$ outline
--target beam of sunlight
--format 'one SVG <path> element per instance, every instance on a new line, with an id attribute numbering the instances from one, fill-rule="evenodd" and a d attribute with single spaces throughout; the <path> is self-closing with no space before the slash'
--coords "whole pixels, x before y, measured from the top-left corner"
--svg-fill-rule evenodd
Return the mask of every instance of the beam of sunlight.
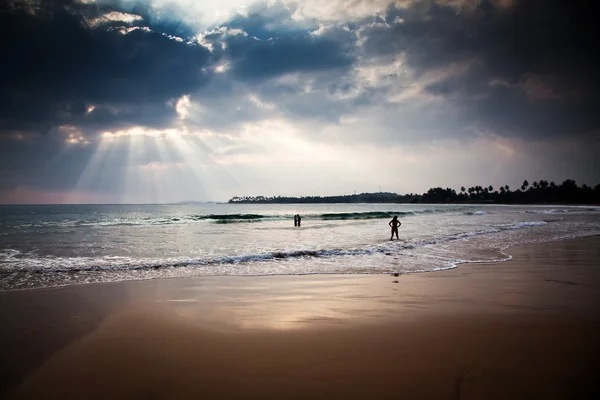
<path id="1" fill-rule="evenodd" d="M 97 144 L 95 152 L 82 172 L 75 186 L 75 191 L 83 191 L 88 190 L 95 191 L 100 187 L 99 182 L 102 178 L 109 156 L 113 149 L 114 143 L 114 138 L 113 138 L 104 134 L 100 136 L 99 143 Z"/>
<path id="2" fill-rule="evenodd" d="M 175 167 L 179 174 L 178 186 L 180 191 L 182 190 L 186 200 L 203 199 L 207 199 L 207 193 L 201 178 L 197 175 L 187 163 L 179 150 L 179 147 L 175 144 L 178 139 L 174 139 L 172 134 L 169 139 L 164 141 L 165 150 L 171 159 L 175 159 L 178 160 Z"/>
<path id="3" fill-rule="evenodd" d="M 154 166 L 152 162 L 150 166 L 153 170 L 157 193 L 157 198 L 159 202 L 169 202 L 172 200 L 168 197 L 178 191 L 177 182 L 181 181 L 181 174 L 175 163 L 172 163 L 173 168 L 168 168 L 172 175 L 172 172 L 178 172 L 173 176 L 166 176 L 165 175 L 164 171 L 154 171 Z M 165 147 L 165 138 L 163 134 L 155 138 L 155 144 L 159 159 L 158 163 L 161 165 L 166 165 L 171 166 L 171 161 Z M 175 171 L 170 171 L 171 169 L 175 169 Z"/>
<path id="4" fill-rule="evenodd" d="M 183 160 L 185 167 L 191 174 L 193 176 L 197 186 L 196 187 L 197 192 L 205 199 L 210 195 L 207 190 L 207 185 L 206 183 L 209 177 L 204 173 L 204 165 L 208 158 L 206 149 L 203 151 L 193 144 L 188 135 L 183 135 L 179 133 L 174 133 L 169 136 L 169 141 L 172 146 L 171 149 L 177 153 Z"/>
<path id="5" fill-rule="evenodd" d="M 125 146 L 123 184 L 120 200 L 127 203 L 152 203 L 181 200 L 212 200 L 224 196 L 223 188 L 237 185 L 236 181 L 226 169 L 213 161 L 213 149 L 201 139 L 198 132 L 190 132 L 183 126 L 178 129 L 153 130 L 141 127 L 135 127 L 119 131 L 107 133 L 103 135 L 118 140 Z"/>
<path id="6" fill-rule="evenodd" d="M 128 143 L 124 179 L 124 190 L 122 194 L 121 201 L 127 203 L 131 203 L 148 202 L 146 201 L 140 201 L 140 199 L 148 199 L 143 191 L 143 187 L 136 166 L 143 154 L 142 144 L 143 140 L 142 135 L 134 131 L 132 134 L 128 135 Z"/>
<path id="7" fill-rule="evenodd" d="M 159 135 L 156 139 L 157 152 L 162 163 L 167 163 L 168 167 L 158 181 L 159 183 L 159 193 L 163 194 L 161 201 L 167 202 L 171 202 L 183 199 L 191 200 L 194 199 L 195 188 L 199 183 L 186 170 L 186 165 L 179 161 L 178 155 L 173 152 L 170 147 L 171 140 L 164 135 Z"/>

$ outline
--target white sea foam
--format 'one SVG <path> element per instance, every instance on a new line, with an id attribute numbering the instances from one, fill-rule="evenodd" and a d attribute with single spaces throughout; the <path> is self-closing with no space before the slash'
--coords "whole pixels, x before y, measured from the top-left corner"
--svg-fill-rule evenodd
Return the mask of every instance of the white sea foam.
<path id="1" fill-rule="evenodd" d="M 542 214 L 555 214 L 566 213 L 570 211 L 567 209 L 550 209 L 548 210 L 526 210 L 525 213 Z"/>
<path id="2" fill-rule="evenodd" d="M 512 230 L 521 229 L 525 227 L 533 227 L 542 226 L 548 224 L 548 222 L 546 221 L 530 221 L 526 222 L 521 222 L 516 224 L 506 225 L 500 227 L 500 230 Z"/>

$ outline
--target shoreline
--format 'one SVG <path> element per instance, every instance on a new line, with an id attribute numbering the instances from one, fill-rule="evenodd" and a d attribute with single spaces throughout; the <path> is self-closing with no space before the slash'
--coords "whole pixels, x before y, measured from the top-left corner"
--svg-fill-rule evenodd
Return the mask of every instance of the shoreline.
<path id="1" fill-rule="evenodd" d="M 6 291 L 0 291 L 0 296 L 7 293 L 53 290 L 58 290 L 73 287 L 84 287 L 94 285 L 106 285 L 125 284 L 129 282 L 140 282 L 156 280 L 202 279 L 221 278 L 221 279 L 250 278 L 287 277 L 320 276 L 333 277 L 340 276 L 397 276 L 393 273 L 355 273 L 350 272 L 337 274 L 323 273 L 287 274 L 241 275 L 195 275 L 176 277 L 149 278 L 111 281 L 68 284 L 35 288 L 13 289 Z M 541 245 L 588 238 L 593 237 L 600 237 L 599 233 L 586 236 L 581 236 L 570 238 L 537 242 L 530 242 L 513 245 L 498 249 L 499 253 L 507 257 L 501 259 L 474 261 L 459 261 L 446 268 L 430 270 L 422 270 L 399 273 L 399 276 L 406 275 L 415 275 L 437 273 L 458 269 L 460 266 L 474 264 L 498 264 L 507 262 L 513 259 L 511 254 L 507 253 L 508 250 L 522 246 Z"/>
<path id="2" fill-rule="evenodd" d="M 0 330 L 0 348 L 3 352 L 1 394 L 11 392 L 19 383 L 25 398 L 37 398 L 34 393 L 63 393 L 51 381 L 68 379 L 69 374 L 78 374 L 73 365 L 97 365 L 102 359 L 89 353 L 90 343 L 99 348 L 127 353 L 131 347 L 143 346 L 143 352 L 117 357 L 120 361 L 149 357 L 168 361 L 179 372 L 182 365 L 201 367 L 200 361 L 186 357 L 187 349 L 198 356 L 211 351 L 194 340 L 196 336 L 205 338 L 230 360 L 223 367 L 241 364 L 247 366 L 236 371 L 247 393 L 261 393 L 279 370 L 261 369 L 255 372 L 239 358 L 243 354 L 261 364 L 277 365 L 303 377 L 303 370 L 274 358 L 269 351 L 249 354 L 236 343 L 246 342 L 251 348 L 265 349 L 280 340 L 279 351 L 289 353 L 289 359 L 304 365 L 309 362 L 323 365 L 322 376 L 317 373 L 314 378 L 321 382 L 324 377 L 338 374 L 339 365 L 308 354 L 313 347 L 327 353 L 318 340 L 321 335 L 330 335 L 333 359 L 360 354 L 362 365 L 352 358 L 354 370 L 341 375 L 328 386 L 316 385 L 314 379 L 287 380 L 279 376 L 273 392 L 290 397 L 292 388 L 303 394 L 326 393 L 340 397 L 348 387 L 361 394 L 359 372 L 364 373 L 367 365 L 398 385 L 372 375 L 367 381 L 379 385 L 374 395 L 384 397 L 399 386 L 414 394 L 452 395 L 457 378 L 427 392 L 422 383 L 416 386 L 404 379 L 397 380 L 397 374 L 415 377 L 414 371 L 399 369 L 393 362 L 394 357 L 408 358 L 432 378 L 457 374 L 456 358 L 446 370 L 435 367 L 443 357 L 458 348 L 487 368 L 511 376 L 507 368 L 516 368 L 523 377 L 528 374 L 507 356 L 495 353 L 496 360 L 489 365 L 478 357 L 488 351 L 490 336 L 501 331 L 506 352 L 532 353 L 538 358 L 544 351 L 565 358 L 582 357 L 586 359 L 597 354 L 595 339 L 600 331 L 600 274 L 596 271 L 600 257 L 600 235 L 548 243 L 524 245 L 508 248 L 513 260 L 497 263 L 485 263 L 432 273 L 359 275 L 241 276 L 174 278 L 67 286 L 0 293 L 0 305 L 4 322 Z M 182 372 L 182 377 L 170 376 L 169 380 L 186 388 L 180 395 L 188 397 L 196 393 L 189 376 Z M 427 356 L 423 359 L 412 353 L 408 344 L 378 345 L 373 337 L 384 343 L 396 343 L 396 336 L 404 338 Z M 99 386 L 92 376 L 109 372 L 82 367 L 82 382 Z M 161 346 L 179 342 L 186 343 L 174 360 Z M 148 373 L 135 373 L 138 384 L 150 384 Z M 436 343 L 432 354 L 418 337 L 426 337 Z M 487 377 L 479 388 L 496 388 L 494 379 Z M 531 340 L 545 342 L 541 348 L 527 349 Z M 264 385 L 253 386 L 245 380 L 250 376 Z M 84 385 L 76 385 L 81 396 L 88 395 Z M 394 370 L 396 378 L 391 377 L 379 364 Z M 588 389 L 588 377 L 582 368 L 585 379 L 578 384 Z M 519 380 L 518 390 L 534 390 Z M 363 353 L 360 347 L 376 353 L 375 358 Z M 223 387 L 214 387 L 204 393 L 217 393 Z M 152 363 L 158 374 L 169 374 Z M 573 387 L 564 382 L 557 390 Z M 549 359 L 536 366 L 543 370 Z M 76 357 L 65 364 L 63 357 Z M 211 378 L 224 380 L 223 374 Z M 213 337 L 217 333 L 228 340 Z M 552 336 L 556 328 L 560 337 Z"/>

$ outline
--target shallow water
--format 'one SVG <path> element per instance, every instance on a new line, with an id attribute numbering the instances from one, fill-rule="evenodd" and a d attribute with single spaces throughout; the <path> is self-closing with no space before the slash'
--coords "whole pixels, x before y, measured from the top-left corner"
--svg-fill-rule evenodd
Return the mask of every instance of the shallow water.
<path id="1" fill-rule="evenodd" d="M 452 268 L 462 262 L 478 262 L 508 259 L 502 250 L 512 245 L 553 241 L 576 237 L 600 234 L 600 207 L 546 206 L 341 204 L 314 205 L 201 204 L 197 205 L 110 205 L 0 206 L 0 291 L 99 282 L 199 275 L 342 274 L 363 273 L 424 272 Z M 393 215 L 398 215 L 401 223 L 399 241 L 389 241 L 390 230 L 387 224 Z M 293 227 L 293 216 L 296 212 L 302 216 L 302 227 Z"/>

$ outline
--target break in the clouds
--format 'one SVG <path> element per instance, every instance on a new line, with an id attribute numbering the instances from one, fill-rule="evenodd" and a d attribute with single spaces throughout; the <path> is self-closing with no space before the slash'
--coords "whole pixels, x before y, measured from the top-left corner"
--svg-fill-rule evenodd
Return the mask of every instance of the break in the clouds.
<path id="1" fill-rule="evenodd" d="M 186 0 L 103 0 L 15 1 L 5 2 L 0 11 L 0 53 L 3 61 L 0 73 L 0 202 L 156 202 L 190 200 L 223 200 L 236 195 L 275 195 L 334 194 L 364 191 L 423 192 L 431 186 L 516 185 L 523 179 L 574 180 L 594 185 L 600 181 L 600 131 L 597 24 L 589 1 L 493 0 L 337 0 L 327 2 L 308 0 L 194 2 Z"/>

